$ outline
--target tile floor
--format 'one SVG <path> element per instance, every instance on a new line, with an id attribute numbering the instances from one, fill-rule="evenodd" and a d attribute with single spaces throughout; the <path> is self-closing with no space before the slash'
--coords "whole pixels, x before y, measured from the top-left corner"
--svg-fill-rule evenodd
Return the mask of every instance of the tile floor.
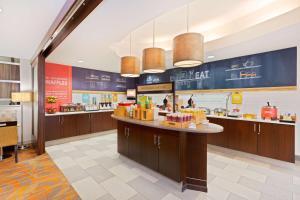
<path id="1" fill-rule="evenodd" d="M 217 200 L 240 200 L 247 199 L 254 200 L 258 199 L 273 200 L 293 200 L 300 199 L 300 163 L 292 164 L 261 157 L 213 146 L 208 146 L 208 193 L 204 193 L 188 190 L 184 192 L 180 192 L 180 185 L 139 164 L 132 161 L 118 154 L 116 143 L 117 138 L 115 133 L 106 135 L 48 147 L 45 149 L 83 200 L 171 200 L 200 200 L 204 199 Z"/>

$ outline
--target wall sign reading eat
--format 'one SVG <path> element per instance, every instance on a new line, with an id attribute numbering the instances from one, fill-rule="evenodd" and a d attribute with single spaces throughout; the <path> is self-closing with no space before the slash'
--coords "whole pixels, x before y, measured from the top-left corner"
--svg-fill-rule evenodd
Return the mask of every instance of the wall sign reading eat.
<path id="1" fill-rule="evenodd" d="M 290 48 L 273 51 L 250 55 L 222 60 L 206 63 L 196 67 L 188 68 L 176 68 L 170 69 L 161 74 L 142 74 L 139 79 L 139 84 L 150 84 L 174 81 L 176 90 L 201 90 L 224 89 L 253 88 L 287 87 L 292 86 L 297 86 L 297 47 L 292 48 Z"/>

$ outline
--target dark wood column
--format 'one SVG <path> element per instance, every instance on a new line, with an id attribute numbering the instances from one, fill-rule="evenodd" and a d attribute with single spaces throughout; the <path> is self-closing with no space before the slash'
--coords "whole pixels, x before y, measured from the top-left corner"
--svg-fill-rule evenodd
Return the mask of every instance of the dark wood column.
<path id="1" fill-rule="evenodd" d="M 181 173 L 182 177 L 182 190 L 188 189 L 201 191 L 203 192 L 207 192 L 207 134 L 181 133 L 180 141 L 182 148 L 181 154 L 182 162 L 182 169 Z"/>
<path id="2" fill-rule="evenodd" d="M 38 155 L 45 153 L 45 58 L 43 54 L 41 53 L 40 53 L 37 58 L 38 65 L 38 78 L 38 105 L 38 130 L 36 148 L 37 146 L 36 151 Z"/>
<path id="3" fill-rule="evenodd" d="M 37 154 L 41 154 L 45 153 L 45 60 L 64 40 L 92 11 L 104 0 L 86 0 L 81 3 L 80 1 L 68 0 L 61 11 L 53 24 L 50 28 L 47 34 L 41 43 L 37 51 L 37 52 L 41 52 L 34 58 L 32 63 L 37 60 L 38 64 L 38 127 L 38 132 L 36 138 L 36 150 Z M 60 27 L 65 18 L 70 15 L 70 20 L 66 22 L 60 31 L 56 36 L 53 35 Z M 44 45 L 49 42 L 50 42 L 48 46 L 43 50 Z"/>

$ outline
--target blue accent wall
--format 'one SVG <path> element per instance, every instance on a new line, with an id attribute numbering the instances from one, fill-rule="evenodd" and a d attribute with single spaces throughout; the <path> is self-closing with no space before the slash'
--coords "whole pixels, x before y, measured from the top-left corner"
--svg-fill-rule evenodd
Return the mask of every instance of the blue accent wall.
<path id="1" fill-rule="evenodd" d="M 200 90 L 223 89 L 251 88 L 272 87 L 276 87 L 297 86 L 297 47 L 290 48 L 273 51 L 233 58 L 202 64 L 202 65 L 190 68 L 178 68 L 170 69 L 163 73 L 159 74 L 142 74 L 138 80 L 138 84 L 147 84 L 165 82 L 174 81 L 175 83 L 176 90 Z"/>

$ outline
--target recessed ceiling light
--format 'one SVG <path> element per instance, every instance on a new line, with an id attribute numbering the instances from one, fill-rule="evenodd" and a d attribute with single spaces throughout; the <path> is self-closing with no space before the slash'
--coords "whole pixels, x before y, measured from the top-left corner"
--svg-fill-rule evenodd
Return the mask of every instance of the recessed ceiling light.
<path id="1" fill-rule="evenodd" d="M 79 63 L 83 63 L 85 61 L 81 60 L 76 61 Z"/>
<path id="2" fill-rule="evenodd" d="M 211 59 L 216 57 L 213 55 L 207 56 L 208 59 Z"/>
<path id="3" fill-rule="evenodd" d="M 0 14 L 3 10 L 2 7 L 1 9 L 0 7 Z"/>

